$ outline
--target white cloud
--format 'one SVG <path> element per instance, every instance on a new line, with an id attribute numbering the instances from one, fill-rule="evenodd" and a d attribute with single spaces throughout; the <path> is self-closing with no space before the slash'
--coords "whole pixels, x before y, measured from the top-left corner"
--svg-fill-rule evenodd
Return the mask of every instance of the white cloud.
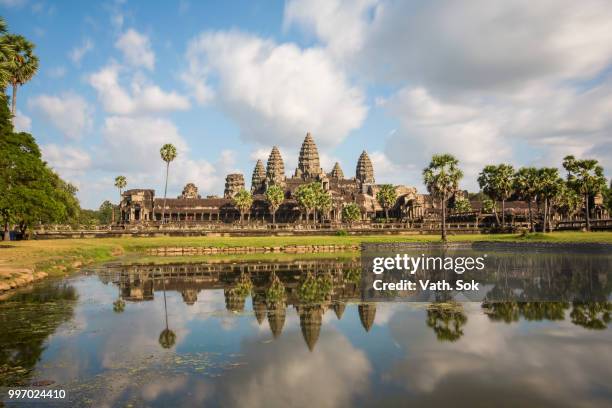
<path id="1" fill-rule="evenodd" d="M 93 110 L 86 100 L 80 96 L 69 91 L 58 96 L 47 95 L 43 94 L 32 98 L 28 101 L 29 108 L 37 112 L 45 121 L 51 124 L 66 136 L 71 139 L 80 139 L 82 135 L 90 130 L 93 122 L 92 117 Z"/>
<path id="2" fill-rule="evenodd" d="M 190 158 L 188 144 L 171 121 L 163 118 L 111 116 L 106 119 L 102 131 L 103 145 L 100 149 L 102 153 L 98 164 L 102 169 L 124 174 L 129 178 L 131 186 L 148 186 L 152 188 L 162 185 L 165 174 L 164 169 L 164 164 L 160 157 L 159 150 L 164 143 L 171 143 L 177 147 L 177 158 L 170 164 L 169 196 L 178 195 L 185 184 L 191 181 L 197 185 L 202 195 L 222 193 L 225 174 L 235 170 L 236 161 L 235 152 L 228 150 L 221 151 L 216 162 L 210 162 L 206 160 L 195 160 Z M 163 191 L 157 187 L 157 193 L 162 195 Z"/>
<path id="3" fill-rule="evenodd" d="M 150 42 L 148 37 L 133 29 L 129 29 L 124 33 L 122 34 L 115 44 L 115 47 L 122 52 L 125 59 L 128 64 L 135 67 L 143 67 L 153 71 L 155 63 L 155 55 L 151 48 Z"/>
<path id="4" fill-rule="evenodd" d="M 89 84 L 96 89 L 98 96 L 106 111 L 113 114 L 130 115 L 177 110 L 184 110 L 190 107 L 188 99 L 181 95 L 173 91 L 168 93 L 164 91 L 156 85 L 148 83 L 141 78 L 136 77 L 132 77 L 131 84 L 131 92 L 129 92 L 121 86 L 119 75 L 121 67 L 115 64 L 111 64 L 102 68 L 102 69 L 88 77 Z"/>
<path id="5" fill-rule="evenodd" d="M 223 110 L 239 124 L 243 139 L 267 145 L 274 144 L 294 147 L 300 144 L 306 131 L 312 131 L 319 145 L 327 146 L 339 144 L 350 131 L 359 127 L 365 118 L 367 112 L 362 91 L 350 84 L 348 79 L 323 49 L 315 48 L 301 49 L 294 44 L 286 43 L 280 44 L 238 32 L 204 32 L 189 43 L 187 52 L 188 68 L 183 77 L 201 103 L 214 97 Z M 213 85 L 210 79 L 212 75 L 218 82 Z"/>
<path id="6" fill-rule="evenodd" d="M 81 45 L 74 48 L 72 50 L 69 54 L 70 59 L 78 66 L 85 55 L 92 50 L 93 50 L 94 46 L 93 42 L 88 38 L 86 38 Z"/>
<path id="7" fill-rule="evenodd" d="M 43 158 L 49 165 L 61 175 L 70 179 L 82 174 L 91 167 L 92 161 L 90 155 L 85 151 L 76 147 L 70 146 L 60 146 L 56 144 L 49 144 L 41 146 Z"/>
<path id="8" fill-rule="evenodd" d="M 14 118 L 13 121 L 14 126 L 16 131 L 21 132 L 30 132 L 31 130 L 31 118 L 29 117 L 19 110 L 17 110 Z"/>
<path id="9" fill-rule="evenodd" d="M 65 76 L 66 72 L 66 68 L 62 66 L 56 66 L 58 67 L 50 68 L 47 72 L 48 76 L 55 79 L 61 78 Z"/>

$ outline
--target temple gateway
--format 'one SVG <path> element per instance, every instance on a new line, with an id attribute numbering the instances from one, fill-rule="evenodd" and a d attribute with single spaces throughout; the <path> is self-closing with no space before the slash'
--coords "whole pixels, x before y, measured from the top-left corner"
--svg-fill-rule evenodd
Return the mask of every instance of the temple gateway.
<path id="1" fill-rule="evenodd" d="M 295 191 L 302 185 L 314 182 L 321 183 L 323 189 L 329 193 L 332 199 L 332 209 L 327 217 L 326 221 L 340 221 L 343 207 L 349 203 L 355 203 L 360 207 L 363 220 L 372 219 L 383 216 L 384 211 L 377 201 L 376 194 L 381 184 L 376 183 L 373 165 L 366 151 L 361 152 L 356 164 L 354 176 L 348 179 L 337 161 L 328 174 L 321 168 L 318 150 L 310 132 L 305 137 L 300 150 L 298 165 L 291 177 L 286 176 L 284 163 L 280 150 L 275 145 L 271 150 L 266 166 L 260 159 L 256 163 L 252 173 L 250 190 L 254 200 L 250 213 L 247 217 L 250 221 L 271 222 L 272 218 L 264 194 L 270 186 L 277 185 L 283 188 L 286 197 L 276 214 L 276 222 L 291 223 L 298 221 L 307 221 L 294 196 Z M 193 222 L 197 223 L 218 222 L 232 223 L 241 218 L 232 198 L 241 190 L 246 188 L 244 174 L 227 174 L 223 197 L 213 196 L 201 197 L 196 186 L 192 183 L 186 184 L 180 196 L 176 198 L 166 198 L 164 207 L 164 198 L 155 197 L 155 191 L 151 189 L 131 189 L 123 192 L 121 204 L 121 222 L 131 224 L 161 222 L 163 213 L 166 222 Z M 428 195 L 417 194 L 417 188 L 401 185 L 395 186 L 397 200 L 389 213 L 399 219 L 409 219 L 422 218 L 428 208 L 434 208 Z"/>

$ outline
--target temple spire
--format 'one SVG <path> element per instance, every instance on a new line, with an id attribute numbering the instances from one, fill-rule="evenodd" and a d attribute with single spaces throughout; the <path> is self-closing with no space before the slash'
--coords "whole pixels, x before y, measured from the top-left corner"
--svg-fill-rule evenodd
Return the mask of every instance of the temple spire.
<path id="1" fill-rule="evenodd" d="M 251 187 L 251 192 L 255 194 L 256 193 L 262 193 L 265 188 L 266 174 L 266 170 L 263 164 L 262 160 L 258 160 L 255 166 L 252 174 Z"/>
<path id="2" fill-rule="evenodd" d="M 267 185 L 284 185 L 285 179 L 285 172 L 283 159 L 277 146 L 273 146 L 272 150 L 268 159 L 266 173 L 266 181 Z"/>
<path id="3" fill-rule="evenodd" d="M 344 179 L 344 175 L 343 171 L 340 166 L 338 162 L 336 162 L 331 172 L 330 176 L 333 178 L 340 179 Z"/>
<path id="4" fill-rule="evenodd" d="M 358 160 L 356 170 L 356 178 L 359 182 L 364 183 L 370 184 L 375 182 L 374 176 L 374 172 L 372 163 L 365 149 L 361 154 Z"/>
<path id="5" fill-rule="evenodd" d="M 308 132 L 302 144 L 300 151 L 298 163 L 295 173 L 295 177 L 299 177 L 304 179 L 315 178 L 321 174 L 322 170 L 320 166 L 320 162 L 318 150 L 310 132 Z"/>

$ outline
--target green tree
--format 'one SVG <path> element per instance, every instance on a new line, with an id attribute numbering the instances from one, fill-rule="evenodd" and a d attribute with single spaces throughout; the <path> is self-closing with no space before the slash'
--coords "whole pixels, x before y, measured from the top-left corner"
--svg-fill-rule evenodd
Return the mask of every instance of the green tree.
<path id="1" fill-rule="evenodd" d="M 29 41 L 24 37 L 20 35 L 7 34 L 4 39 L 13 47 L 12 62 L 9 66 L 10 77 L 9 81 L 12 86 L 11 112 L 13 117 L 16 112 L 16 105 L 17 91 L 18 87 L 29 81 L 37 72 L 39 63 L 38 58 L 34 53 L 34 44 Z"/>
<path id="2" fill-rule="evenodd" d="M 538 196 L 544 203 L 543 228 L 543 232 L 546 232 L 547 228 L 552 229 L 550 221 L 552 209 L 554 202 L 561 192 L 563 188 L 564 181 L 559 176 L 558 168 L 542 168 L 538 170 L 538 179 L 537 183 L 538 189 Z"/>
<path id="3" fill-rule="evenodd" d="M 125 176 L 120 175 L 115 178 L 114 182 L 114 186 L 119 190 L 119 201 L 118 208 L 120 212 L 121 201 L 122 199 L 122 193 L 123 189 L 127 186 L 127 180 Z M 114 224 L 115 218 L 115 213 L 113 208 L 112 214 L 112 218 L 111 222 L 113 222 Z"/>
<path id="4" fill-rule="evenodd" d="M 458 213 L 466 213 L 472 211 L 471 203 L 470 202 L 467 198 L 461 197 L 462 198 L 457 198 L 454 203 L 454 210 Z"/>
<path id="5" fill-rule="evenodd" d="M 166 222 L 165 221 L 165 215 L 166 203 L 168 180 L 169 170 L 169 166 L 172 161 L 177 157 L 177 151 L 175 146 L 171 144 L 164 144 L 160 150 L 160 155 L 162 159 L 166 164 L 166 172 L 164 194 L 164 198 L 162 212 L 162 223 Z"/>
<path id="6" fill-rule="evenodd" d="M 5 21 L 0 16 L 0 89 L 4 90 L 10 82 L 12 66 L 14 62 L 13 54 L 14 56 L 14 50 L 13 46 L 9 41 L 6 34 L 7 30 L 7 26 Z"/>
<path id="7" fill-rule="evenodd" d="M 312 211 L 316 208 L 317 200 L 317 193 L 315 189 L 313 189 L 312 183 L 310 184 L 304 184 L 298 187 L 295 191 L 295 198 L 303 212 L 306 216 L 306 222 L 309 222 L 310 215 Z"/>
<path id="8" fill-rule="evenodd" d="M 361 211 L 359 207 L 356 203 L 350 203 L 343 207 L 342 216 L 344 221 L 349 223 L 350 224 L 361 219 Z"/>
<path id="9" fill-rule="evenodd" d="M 496 203 L 492 200 L 490 198 L 486 198 L 482 200 L 482 212 L 486 214 L 488 214 L 495 213 L 496 209 Z"/>
<path id="10" fill-rule="evenodd" d="M 511 165 L 505 164 L 496 165 L 488 165 L 480 172 L 478 179 L 479 184 L 484 193 L 485 193 L 497 201 L 501 201 L 502 205 L 502 214 L 501 227 L 505 226 L 505 201 L 512 195 L 513 189 L 513 184 L 514 169 Z M 495 215 L 499 224 L 499 218 L 496 211 Z"/>
<path id="11" fill-rule="evenodd" d="M 315 209 L 321 216 L 321 219 L 327 218 L 332 208 L 332 198 L 330 194 L 326 191 L 324 191 L 322 187 L 315 189 L 316 200 Z M 315 183 L 318 184 L 320 187 L 320 183 Z"/>
<path id="12" fill-rule="evenodd" d="M 114 211 L 114 206 L 110 201 L 106 200 L 100 205 L 98 212 L 98 219 L 101 225 L 108 225 L 112 220 L 112 215 Z"/>
<path id="13" fill-rule="evenodd" d="M 245 189 L 241 189 L 241 190 L 237 192 L 233 199 L 235 205 L 238 209 L 240 213 L 240 221 L 242 224 L 243 220 L 244 214 L 249 213 L 253 203 L 253 196 L 249 191 Z"/>
<path id="14" fill-rule="evenodd" d="M 528 203 L 529 219 L 531 233 L 535 231 L 533 221 L 532 202 L 537 196 L 538 188 L 537 184 L 538 180 L 538 170 L 534 167 L 522 167 L 514 174 L 514 190 L 520 198 Z"/>
<path id="15" fill-rule="evenodd" d="M 275 216 L 280 206 L 283 202 L 285 198 L 283 189 L 277 185 L 272 185 L 266 190 L 265 195 L 266 200 L 269 206 L 270 212 L 272 215 L 272 221 L 275 225 Z"/>
<path id="16" fill-rule="evenodd" d="M 423 170 L 423 175 L 424 183 L 432 196 L 440 201 L 442 209 L 442 221 L 441 238 L 445 243 L 447 239 L 446 222 L 446 212 L 447 202 L 458 189 L 460 180 L 463 176 L 463 172 L 458 168 L 458 160 L 450 154 L 443 154 L 441 155 L 434 155 L 428 167 Z"/>
<path id="17" fill-rule="evenodd" d="M 562 185 L 558 195 L 555 201 L 555 206 L 557 210 L 563 217 L 568 218 L 576 214 L 578 211 L 582 202 L 582 198 L 576 191 L 569 187 L 566 183 L 562 183 Z"/>
<path id="18" fill-rule="evenodd" d="M 568 185 L 581 195 L 584 199 L 586 230 L 590 232 L 590 219 L 589 196 L 602 192 L 606 186 L 606 180 L 603 173 L 603 167 L 599 165 L 597 160 L 591 159 L 585 159 L 581 160 L 577 159 L 573 156 L 569 155 L 564 158 L 563 162 L 563 166 L 568 173 L 567 178 Z"/>
<path id="19" fill-rule="evenodd" d="M 394 205 L 397 199 L 397 194 L 395 189 L 393 185 L 389 184 L 382 184 L 380 188 L 376 194 L 376 199 L 383 209 L 385 213 L 385 218 L 387 222 L 389 219 L 388 210 Z"/>

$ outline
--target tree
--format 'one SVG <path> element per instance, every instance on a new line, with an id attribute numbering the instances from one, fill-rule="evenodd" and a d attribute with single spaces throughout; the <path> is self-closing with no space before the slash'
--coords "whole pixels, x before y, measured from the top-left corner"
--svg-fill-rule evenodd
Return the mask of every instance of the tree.
<path id="1" fill-rule="evenodd" d="M 462 171 L 458 167 L 458 160 L 450 154 L 443 154 L 441 155 L 434 155 L 428 167 L 423 170 L 423 175 L 424 183 L 432 196 L 440 201 L 442 209 L 442 219 L 441 238 L 445 243 L 447 239 L 446 222 L 446 210 L 447 202 L 452 195 L 459 189 L 459 182 L 463 175 Z"/>
<path id="2" fill-rule="evenodd" d="M 177 151 L 174 145 L 170 144 L 164 144 L 160 150 L 160 154 L 162 159 L 166 164 L 166 173 L 164 194 L 164 198 L 162 212 L 162 223 L 166 222 L 165 221 L 165 215 L 166 203 L 167 191 L 169 168 L 170 163 L 177 157 Z"/>
<path id="3" fill-rule="evenodd" d="M 113 205 L 110 201 L 106 200 L 100 205 L 98 212 L 98 219 L 101 225 L 108 225 L 112 220 L 114 210 L 114 206 Z"/>
<path id="4" fill-rule="evenodd" d="M 18 87 L 29 81 L 36 73 L 38 69 L 38 57 L 33 52 L 35 45 L 22 36 L 18 35 L 9 34 L 5 36 L 6 41 L 13 47 L 12 62 L 9 66 L 10 77 L 9 81 L 12 86 L 11 113 L 14 118 L 16 111 L 16 99 Z"/>
<path id="5" fill-rule="evenodd" d="M 520 198 L 528 203 L 529 219 L 531 233 L 535 231 L 534 228 L 532 208 L 532 202 L 537 196 L 538 188 L 537 184 L 538 180 L 538 170 L 534 167 L 522 167 L 514 174 L 514 184 L 513 186 L 515 191 Z"/>
<path id="6" fill-rule="evenodd" d="M 486 198 L 482 200 L 482 212 L 486 214 L 488 214 L 495 213 L 496 209 L 496 203 L 492 200 L 488 198 Z"/>
<path id="7" fill-rule="evenodd" d="M 395 189 L 393 185 L 389 184 L 382 184 L 379 190 L 376 194 L 376 199 L 383 209 L 385 213 L 385 218 L 387 222 L 389 220 L 388 211 L 390 207 L 394 205 L 397 199 L 397 194 Z"/>
<path id="8" fill-rule="evenodd" d="M 253 202 L 253 197 L 251 193 L 244 188 L 237 192 L 233 199 L 235 205 L 238 209 L 240 213 L 240 221 L 242 224 L 244 215 L 249 212 L 252 206 Z"/>
<path id="9" fill-rule="evenodd" d="M 606 186 L 606 180 L 603 173 L 603 167 L 599 165 L 597 160 L 591 159 L 585 159 L 581 160 L 577 159 L 573 156 L 569 155 L 564 158 L 563 162 L 563 166 L 568 173 L 567 178 L 568 185 L 585 198 L 584 199 L 586 230 L 590 232 L 590 219 L 589 196 L 602 192 Z"/>
<path id="10" fill-rule="evenodd" d="M 470 201 L 466 198 L 460 197 L 455 200 L 454 205 L 454 210 L 458 213 L 466 213 L 472 211 L 472 209 Z"/>
<path id="11" fill-rule="evenodd" d="M 332 208 L 332 199 L 331 195 L 327 192 L 322 188 L 315 189 L 316 200 L 315 209 L 317 211 L 321 214 L 322 218 L 326 218 L 329 214 Z M 319 185 L 319 183 L 315 183 Z"/>
<path id="12" fill-rule="evenodd" d="M 361 211 L 359 207 L 356 203 L 350 203 L 343 207 L 342 215 L 344 220 L 350 224 L 361 219 Z"/>
<path id="13" fill-rule="evenodd" d="M 538 190 L 537 194 L 539 198 L 543 199 L 544 203 L 543 232 L 546 232 L 548 226 L 549 230 L 553 230 L 550 224 L 550 215 L 554 201 L 561 191 L 563 187 L 563 180 L 561 179 L 557 168 L 542 168 L 538 170 L 538 178 L 537 182 Z"/>
<path id="14" fill-rule="evenodd" d="M 120 175 L 115 178 L 114 186 L 119 190 L 119 209 L 120 209 L 122 197 L 122 191 L 127 185 L 127 180 L 125 176 Z M 114 210 L 113 208 L 112 215 L 112 222 L 114 223 L 115 216 L 114 215 Z"/>
<path id="15" fill-rule="evenodd" d="M 317 192 L 313 189 L 312 184 L 304 184 L 298 187 L 295 191 L 295 197 L 299 205 L 302 209 L 306 216 L 307 224 L 311 213 L 315 208 L 317 203 Z"/>
<path id="16" fill-rule="evenodd" d="M 14 61 L 13 54 L 14 56 L 14 49 L 12 45 L 8 40 L 7 35 L 5 35 L 7 31 L 7 26 L 5 21 L 0 16 L 0 89 L 4 90 L 10 82 L 11 74 L 11 68 Z"/>
<path id="17" fill-rule="evenodd" d="M 501 227 L 505 226 L 505 201 L 512 195 L 513 189 L 513 181 L 514 169 L 511 165 L 505 164 L 496 165 L 488 165 L 483 169 L 478 178 L 478 182 L 484 193 L 485 193 L 497 201 L 502 201 L 502 214 Z M 496 211 L 495 213 L 496 219 L 499 224 L 499 218 Z"/>
<path id="18" fill-rule="evenodd" d="M 562 183 L 560 191 L 555 201 L 555 206 L 560 214 L 564 217 L 567 218 L 571 217 L 577 213 L 581 205 L 582 199 L 578 193 L 574 190 L 569 187 L 566 183 Z"/>
<path id="19" fill-rule="evenodd" d="M 277 185 L 272 185 L 266 190 L 265 194 L 266 200 L 269 206 L 270 212 L 272 215 L 273 224 L 275 224 L 275 215 L 285 198 L 283 189 Z"/>

